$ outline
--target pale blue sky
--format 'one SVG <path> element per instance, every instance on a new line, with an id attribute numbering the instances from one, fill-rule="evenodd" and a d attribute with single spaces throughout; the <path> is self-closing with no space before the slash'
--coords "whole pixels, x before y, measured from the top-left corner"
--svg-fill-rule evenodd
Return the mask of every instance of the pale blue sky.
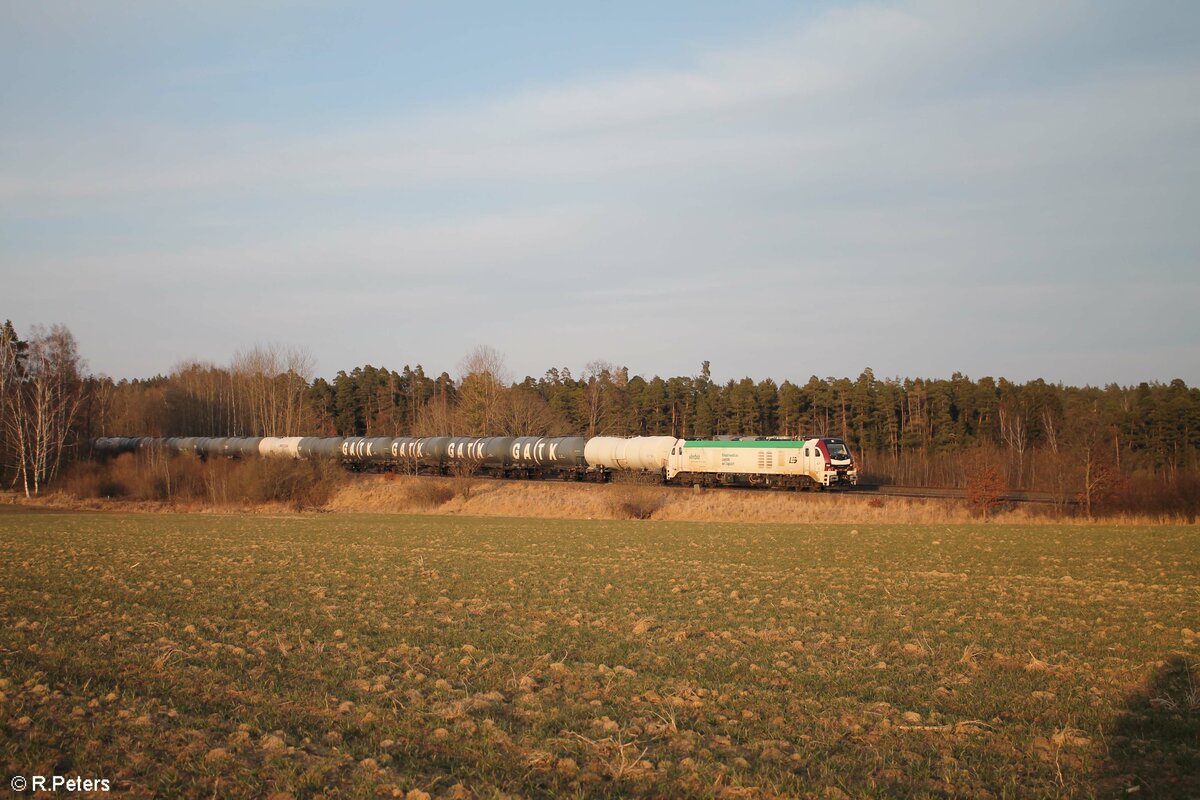
<path id="1" fill-rule="evenodd" d="M 268 341 L 304 346 L 315 354 L 320 375 L 366 363 L 451 370 L 477 342 L 504 352 L 515 377 L 604 358 L 645 374 L 689 374 L 708 358 L 717 377 L 840 375 L 986 375 L 1096 383 L 1200 378 L 1200 47 L 1200 4 L 1087 2 L 641 3 L 38 3 L 0 2 L 0 314 L 19 324 L 64 322 L 74 330 L 93 368 L 121 378 L 164 372 L 185 357 L 225 362 L 237 349 Z"/>

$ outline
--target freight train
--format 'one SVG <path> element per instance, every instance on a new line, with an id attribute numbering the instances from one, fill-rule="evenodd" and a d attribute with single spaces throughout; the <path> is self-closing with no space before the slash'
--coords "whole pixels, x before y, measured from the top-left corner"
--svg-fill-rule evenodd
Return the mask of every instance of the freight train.
<path id="1" fill-rule="evenodd" d="M 110 455 L 155 448 L 174 453 L 191 453 L 203 458 L 215 456 L 337 460 L 355 468 L 400 470 L 418 474 L 452 474 L 473 473 L 506 478 L 550 478 L 607 481 L 615 474 L 631 474 L 683 485 L 744 485 L 799 489 L 853 486 L 859 479 L 851 455 L 842 439 L 827 437 L 797 438 L 732 437 L 707 440 L 680 439 L 670 436 L 620 437 L 401 437 L 188 437 L 174 438 L 117 437 L 92 440 L 97 454 Z"/>

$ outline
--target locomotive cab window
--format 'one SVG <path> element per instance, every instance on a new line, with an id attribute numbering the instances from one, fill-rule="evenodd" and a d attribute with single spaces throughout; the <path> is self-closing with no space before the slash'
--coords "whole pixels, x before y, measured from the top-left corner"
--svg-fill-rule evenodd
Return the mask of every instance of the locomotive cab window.
<path id="1" fill-rule="evenodd" d="M 842 460 L 849 459 L 850 455 L 845 445 L 840 442 L 827 442 L 827 448 L 831 459 Z"/>

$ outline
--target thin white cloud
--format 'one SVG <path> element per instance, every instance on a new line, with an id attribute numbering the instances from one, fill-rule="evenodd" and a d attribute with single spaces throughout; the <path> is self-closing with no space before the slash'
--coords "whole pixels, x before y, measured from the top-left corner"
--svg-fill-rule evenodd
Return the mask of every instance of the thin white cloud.
<path id="1" fill-rule="evenodd" d="M 594 180 L 610 173 L 752 160 L 768 164 L 807 146 L 818 148 L 832 135 L 853 134 L 856 120 L 884 126 L 913 116 L 912 101 L 929 83 L 946 83 L 946 71 L 961 62 L 1044 36 L 1073 21 L 1063 5 L 1006 4 L 1002 7 L 922 2 L 911 9 L 864 6 L 832 11 L 822 19 L 770 40 L 701 58 L 691 70 L 645 70 L 528 91 L 471 106 L 432 111 L 416 118 L 380 119 L 367 126 L 313 133 L 233 124 L 201 128 L 138 125 L 46 142 L 50 149 L 39 151 L 37 142 L 10 142 L 13 161 L 6 167 L 0 197 L 30 199 L 115 196 L 164 191 L 233 191 L 263 185 L 316 191 L 448 181 L 465 182 L 519 177 L 544 181 Z M 1093 88 L 1115 106 L 1143 96 L 1145 87 L 1118 76 L 1113 84 Z M 1195 75 L 1186 71 L 1176 75 L 1147 74 L 1142 81 L 1162 92 L 1164 79 L 1182 83 L 1173 94 L 1193 88 Z M 917 110 L 919 118 L 962 112 L 953 99 Z M 1195 109 L 1168 103 L 1155 109 L 1158 117 L 1166 110 L 1195 119 Z M 1146 116 L 1105 114 L 1103 121 L 1127 126 Z M 1057 86 L 1042 102 L 1069 100 Z M 1010 105 L 1023 98 L 990 98 Z M 1032 117 L 1013 116 L 1013 126 Z"/>
<path id="2" fill-rule="evenodd" d="M 387 336 L 386 314 L 375 313 L 366 329 L 295 311 L 325 302 L 368 309 L 408 308 L 401 322 L 424 331 L 438 324 L 438 297 L 452 297 L 466 318 L 454 343 L 427 343 L 447 366 L 476 341 L 499 335 L 487 316 L 497 309 L 557 306 L 557 313 L 602 331 L 613 358 L 672 372 L 715 354 L 764 375 L 800 347 L 816 356 L 802 377 L 894 363 L 896 371 L 940 372 L 1052 367 L 1057 340 L 1064 354 L 1084 352 L 1088 333 L 1097 350 L 1123 351 L 1122 335 L 1085 311 L 1118 295 L 1172 310 L 1196 295 L 1197 278 L 1179 268 L 1200 249 L 1200 238 L 1186 211 L 1197 207 L 1200 130 L 1200 59 L 1145 50 L 1122 62 L 1104 60 L 1112 11 L 1090 4 L 915 2 L 855 5 L 785 27 L 769 38 L 701 56 L 688 69 L 639 69 L 571 80 L 408 116 L 316 131 L 236 124 L 204 126 L 132 125 L 24 139 L 12 124 L 0 150 L 0 204 L 24 217 L 144 211 L 184 236 L 216 229 L 232 237 L 210 243 L 98 244 L 89 256 L 72 256 L 51 248 L 13 260 L 0 245 L 0 272 L 28 297 L 49 277 L 69 287 L 41 306 L 76 303 L 107 287 L 160 301 L 187 286 L 188 296 L 229 303 L 227 339 L 250 343 L 266 329 L 319 339 L 346 352 L 327 366 L 354 361 L 355 336 Z M 574 362 L 570 340 L 548 341 L 535 313 L 514 315 L 505 330 L 514 365 Z M 834 351 L 802 345 L 811 326 L 793 311 L 815 297 L 852 312 L 855 323 Z M 1143 363 L 1165 370 L 1147 330 L 1140 358 L 1120 367 L 1131 377 Z M 1183 351 L 1200 341 L 1195 321 L 1180 323 Z M 1091 60 L 1059 73 L 1068 44 Z M 896 344 L 898 326 L 921 345 L 921 356 Z M 265 311 L 257 294 L 268 290 L 287 299 Z M 720 314 L 736 334 L 695 321 Z M 955 307 L 967 308 L 950 336 L 944 323 Z M 377 199 L 398 209 L 356 216 Z M 1018 298 L 1033 296 L 1041 316 L 1029 317 Z M 180 210 L 157 216 L 160 200 Z"/>

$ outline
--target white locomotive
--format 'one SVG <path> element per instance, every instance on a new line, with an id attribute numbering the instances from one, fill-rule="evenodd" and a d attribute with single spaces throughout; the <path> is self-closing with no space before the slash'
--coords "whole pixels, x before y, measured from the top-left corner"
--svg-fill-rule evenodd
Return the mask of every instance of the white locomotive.
<path id="1" fill-rule="evenodd" d="M 753 485 L 798 488 L 845 486 L 857 484 L 858 478 L 849 450 L 841 439 L 824 437 L 804 439 L 756 438 L 741 437 L 713 440 L 689 440 L 670 437 L 596 437 L 588 440 L 584 456 L 590 467 L 620 471 L 661 472 L 666 482 L 697 485 Z"/>

